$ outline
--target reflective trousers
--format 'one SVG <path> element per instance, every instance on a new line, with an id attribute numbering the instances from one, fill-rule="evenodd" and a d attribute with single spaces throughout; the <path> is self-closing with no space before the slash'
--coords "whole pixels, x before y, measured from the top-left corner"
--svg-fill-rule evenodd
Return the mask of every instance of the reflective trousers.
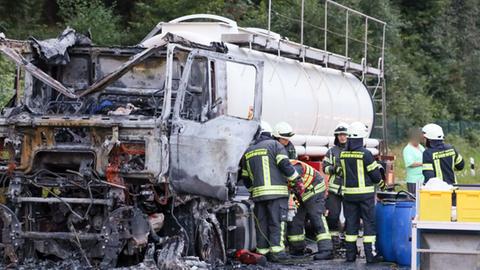
<path id="1" fill-rule="evenodd" d="M 257 253 L 265 255 L 270 252 L 276 253 L 285 251 L 284 239 L 285 239 L 287 217 L 288 213 L 288 197 L 255 202 L 254 212 L 256 223 L 256 229 Z"/>
<path id="2" fill-rule="evenodd" d="M 315 234 L 315 240 L 319 243 L 328 242 L 325 246 L 331 250 L 331 237 L 326 220 L 323 214 L 325 211 L 325 207 L 324 192 L 313 195 L 314 196 L 300 204 L 296 214 L 292 221 L 288 225 L 288 239 L 290 247 L 295 250 L 303 250 L 305 247 L 305 224 L 307 217 L 309 220 L 313 227 Z"/>
<path id="3" fill-rule="evenodd" d="M 328 197 L 326 200 L 326 207 L 328 211 L 327 222 L 329 228 L 332 234 L 334 233 L 338 234 L 340 230 L 340 216 L 342 205 L 342 201 L 343 197 L 335 193 L 331 192 L 330 191 Z"/>
<path id="4" fill-rule="evenodd" d="M 372 194 L 367 196 L 363 199 L 349 200 L 348 195 L 344 196 L 343 205 L 346 222 L 345 231 L 345 241 L 348 243 L 356 242 L 358 237 L 358 233 L 360 228 L 360 218 L 363 222 L 363 243 L 374 243 L 375 241 L 376 230 L 375 219 L 375 196 L 373 192 Z"/>

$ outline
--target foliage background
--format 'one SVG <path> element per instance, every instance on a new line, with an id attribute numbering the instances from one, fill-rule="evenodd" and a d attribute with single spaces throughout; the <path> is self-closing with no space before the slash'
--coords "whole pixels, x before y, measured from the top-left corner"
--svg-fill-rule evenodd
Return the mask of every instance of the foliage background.
<path id="1" fill-rule="evenodd" d="M 477 75 L 480 71 L 480 5 L 474 0 L 336 0 L 340 3 L 388 22 L 385 64 L 386 68 L 388 113 L 389 118 L 400 118 L 406 127 L 419 126 L 431 121 L 480 121 L 480 85 L 477 81 Z M 0 32 L 4 32 L 8 38 L 23 39 L 33 36 L 40 39 L 55 36 L 68 25 L 83 33 L 89 33 L 95 43 L 102 45 L 135 45 L 159 22 L 194 13 L 210 13 L 225 16 L 236 20 L 240 26 L 267 28 L 267 0 L 70 0 L 0 0 Z M 272 30 L 292 40 L 299 41 L 300 0 L 273 0 Z M 322 32 L 324 0 L 305 0 L 306 44 L 323 48 Z M 0 56 L 0 103 L 4 104 L 12 94 L 13 66 Z M 328 48 L 341 51 L 344 45 L 341 37 L 332 37 Z M 341 27 L 344 22 L 342 16 L 329 17 L 329 25 Z M 379 36 L 374 33 L 370 36 L 372 42 L 378 42 Z M 352 30 L 352 37 L 361 37 L 362 32 Z M 466 143 L 465 151 L 469 151 L 468 143 L 476 140 L 477 136 Z M 361 25 L 352 19 L 351 25 Z M 472 129 L 472 135 L 479 129 Z"/>

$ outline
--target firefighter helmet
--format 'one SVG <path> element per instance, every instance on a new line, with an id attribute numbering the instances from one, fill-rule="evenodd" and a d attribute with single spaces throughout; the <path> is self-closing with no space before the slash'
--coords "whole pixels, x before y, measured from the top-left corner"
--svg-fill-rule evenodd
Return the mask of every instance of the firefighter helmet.
<path id="1" fill-rule="evenodd" d="M 422 131 L 424 135 L 425 138 L 432 140 L 442 140 L 444 139 L 444 135 L 442 127 L 436 124 L 432 123 L 425 125 L 422 129 Z"/>
<path id="2" fill-rule="evenodd" d="M 348 134 L 348 129 L 349 125 L 345 123 L 341 122 L 342 123 L 339 123 L 336 127 L 334 131 L 334 135 L 345 134 L 349 135 Z"/>
<path id="3" fill-rule="evenodd" d="M 273 136 L 277 138 L 289 139 L 293 136 L 295 135 L 291 126 L 286 122 L 281 122 L 277 124 L 276 125 L 273 132 Z"/>
<path id="4" fill-rule="evenodd" d="M 368 127 L 364 124 L 360 122 L 355 122 L 351 124 L 348 129 L 348 134 L 349 138 L 364 138 L 368 137 Z"/>
<path id="5" fill-rule="evenodd" d="M 272 129 L 269 123 L 265 121 L 262 120 L 260 125 L 261 131 L 261 133 L 272 133 Z"/>

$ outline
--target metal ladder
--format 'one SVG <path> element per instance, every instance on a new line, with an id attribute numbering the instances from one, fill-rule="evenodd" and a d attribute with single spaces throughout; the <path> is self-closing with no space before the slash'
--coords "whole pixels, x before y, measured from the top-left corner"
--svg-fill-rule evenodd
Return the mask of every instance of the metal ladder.
<path id="1" fill-rule="evenodd" d="M 365 79 L 365 83 L 371 95 L 374 107 L 374 113 L 375 117 L 372 132 L 375 132 L 380 138 L 383 142 L 384 147 L 381 147 L 382 154 L 386 155 L 388 151 L 387 147 L 388 143 L 387 133 L 387 129 L 386 96 L 386 83 L 383 75 L 376 77 L 366 75 Z"/>

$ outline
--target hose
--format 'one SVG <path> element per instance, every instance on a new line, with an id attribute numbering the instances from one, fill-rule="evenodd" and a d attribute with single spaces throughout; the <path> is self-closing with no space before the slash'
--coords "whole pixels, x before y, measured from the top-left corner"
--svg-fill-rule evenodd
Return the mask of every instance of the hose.
<path id="1" fill-rule="evenodd" d="M 395 199 L 396 200 L 398 200 L 398 196 L 402 193 L 406 194 L 409 197 L 414 200 L 416 200 L 415 194 L 414 196 L 413 194 L 409 192 L 404 190 L 401 190 L 396 194 Z"/>

